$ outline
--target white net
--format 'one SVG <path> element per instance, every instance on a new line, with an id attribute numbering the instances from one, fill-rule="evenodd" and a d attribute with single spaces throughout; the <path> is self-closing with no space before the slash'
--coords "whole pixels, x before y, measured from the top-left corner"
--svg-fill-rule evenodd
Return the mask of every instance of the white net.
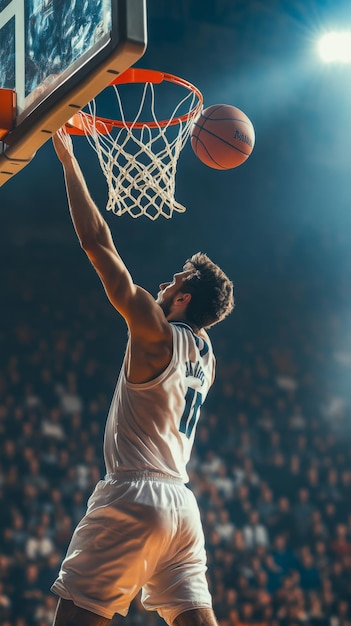
<path id="1" fill-rule="evenodd" d="M 181 213 L 186 210 L 184 206 L 175 200 L 175 181 L 178 158 L 189 136 L 192 124 L 201 112 L 203 99 L 197 90 L 190 89 L 173 110 L 168 120 L 158 122 L 155 108 L 156 92 L 161 86 L 148 82 L 143 85 L 140 105 L 133 122 L 126 121 L 119 84 L 110 86 L 114 91 L 118 110 L 118 127 L 113 121 L 100 118 L 97 114 L 96 100 L 91 101 L 84 111 L 80 112 L 81 126 L 91 146 L 95 150 L 108 185 L 108 200 L 106 209 L 120 216 L 128 212 L 134 219 L 144 215 L 153 221 L 161 215 L 166 218 L 171 218 L 174 211 Z M 151 118 L 146 123 L 141 120 L 147 106 Z"/>

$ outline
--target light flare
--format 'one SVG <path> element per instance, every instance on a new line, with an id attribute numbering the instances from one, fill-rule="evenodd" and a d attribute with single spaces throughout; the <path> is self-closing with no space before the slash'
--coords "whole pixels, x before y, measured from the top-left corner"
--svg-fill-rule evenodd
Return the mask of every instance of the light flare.
<path id="1" fill-rule="evenodd" d="M 351 31 L 341 31 L 339 32 L 335 31 L 324 34 L 320 39 L 318 45 L 319 54 L 325 63 L 351 63 Z"/>

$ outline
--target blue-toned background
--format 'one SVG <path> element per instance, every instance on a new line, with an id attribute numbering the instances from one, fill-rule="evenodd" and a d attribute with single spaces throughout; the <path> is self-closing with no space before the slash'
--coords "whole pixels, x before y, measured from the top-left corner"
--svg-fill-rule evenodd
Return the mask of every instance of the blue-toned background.
<path id="1" fill-rule="evenodd" d="M 351 251 L 351 66 L 323 65 L 316 51 L 317 38 L 326 30 L 351 25 L 350 2 L 319 0 L 177 0 L 149 0 L 148 7 L 149 47 L 138 65 L 174 73 L 195 83 L 204 94 L 205 106 L 224 102 L 241 108 L 254 122 L 257 143 L 250 158 L 239 168 L 225 172 L 211 170 L 199 162 L 187 144 L 179 160 L 175 197 L 188 207 L 186 213 L 164 220 L 120 218 L 104 213 L 118 247 L 135 280 L 156 294 L 159 282 L 167 280 L 195 250 L 205 250 L 234 279 L 237 304 L 232 316 L 211 332 L 218 358 L 218 379 L 199 425 L 198 442 L 194 453 L 192 483 L 201 506 L 209 552 L 209 577 L 221 626 L 259 623 L 288 626 L 298 623 L 325 626 L 350 624 L 351 465 L 350 460 L 351 410 Z M 101 445 L 105 417 L 125 345 L 125 326 L 106 300 L 100 283 L 79 247 L 69 218 L 61 168 L 49 141 L 28 166 L 0 190 L 0 275 L 1 311 L 0 342 L 0 425 L 2 438 L 0 464 L 0 519 L 3 541 L 0 551 L 0 574 L 10 605 L 7 626 L 47 626 L 51 619 L 47 588 L 94 482 L 102 474 Z M 75 147 L 93 197 L 104 212 L 107 189 L 94 154 L 83 139 L 76 138 Z M 38 524 L 53 543 L 56 560 L 49 568 L 46 557 L 33 556 L 28 545 Z M 158 624 L 157 618 L 140 613 L 137 603 L 127 623 Z M 263 529 L 260 544 L 252 543 L 253 512 L 258 511 Z M 32 616 L 47 603 L 49 607 L 42 622 Z M 39 591 L 40 601 L 27 599 L 31 585 Z M 25 621 L 18 622 L 21 612 L 13 607 L 24 607 Z M 35 583 L 27 581 L 33 564 Z"/>

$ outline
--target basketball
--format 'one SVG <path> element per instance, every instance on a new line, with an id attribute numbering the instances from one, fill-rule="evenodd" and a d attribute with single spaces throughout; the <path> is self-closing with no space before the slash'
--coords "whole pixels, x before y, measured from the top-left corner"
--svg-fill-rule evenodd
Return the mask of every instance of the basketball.
<path id="1" fill-rule="evenodd" d="M 223 170 L 235 168 L 242 164 L 250 155 L 253 149 L 255 141 L 255 132 L 251 121 L 241 110 L 231 105 L 217 104 L 204 109 L 193 125 L 191 132 L 191 146 L 196 155 L 203 163 L 212 168 Z"/>

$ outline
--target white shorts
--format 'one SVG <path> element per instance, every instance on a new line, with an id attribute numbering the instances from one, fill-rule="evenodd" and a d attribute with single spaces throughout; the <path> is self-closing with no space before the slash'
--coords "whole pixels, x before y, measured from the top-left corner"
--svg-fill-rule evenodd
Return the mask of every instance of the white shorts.
<path id="1" fill-rule="evenodd" d="M 142 588 L 142 604 L 148 610 L 156 610 L 169 625 L 181 613 L 194 608 L 212 608 L 212 603 L 206 577 L 206 558 L 202 526 L 198 507 L 194 495 L 181 481 L 156 473 L 142 472 L 130 473 L 123 472 L 98 483 L 88 502 L 87 512 L 75 530 L 57 579 L 51 589 L 62 598 L 72 600 L 75 605 L 112 620 L 114 613 L 127 615 L 130 603 Z"/>

